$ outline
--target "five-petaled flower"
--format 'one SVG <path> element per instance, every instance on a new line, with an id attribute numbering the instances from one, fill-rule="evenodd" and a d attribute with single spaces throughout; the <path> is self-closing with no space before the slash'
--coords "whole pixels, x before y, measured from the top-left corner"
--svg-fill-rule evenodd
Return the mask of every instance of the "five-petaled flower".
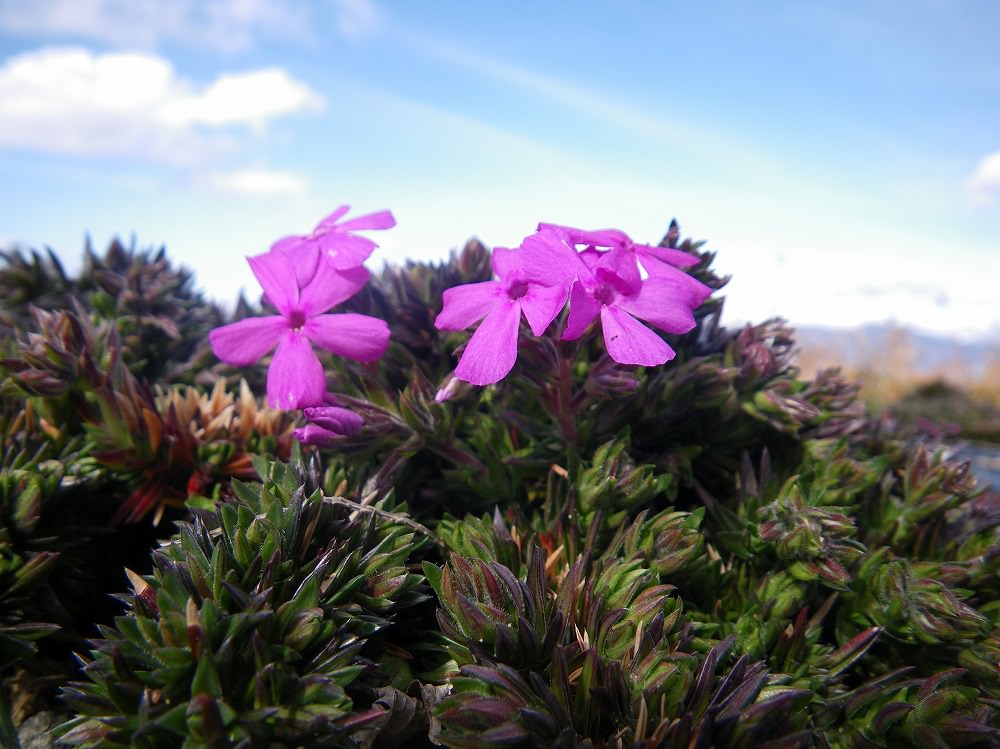
<path id="1" fill-rule="evenodd" d="M 273 244 L 270 250 L 291 256 L 295 262 L 297 278 L 300 286 L 306 285 L 316 272 L 318 263 L 322 261 L 328 263 L 336 270 L 349 270 L 361 265 L 371 254 L 377 245 L 374 241 L 354 233 L 363 230 L 381 230 L 393 228 L 396 223 L 393 215 L 388 209 L 343 221 L 339 221 L 350 209 L 350 205 L 342 205 L 318 224 L 310 235 L 284 237 Z"/>
<path id="2" fill-rule="evenodd" d="M 630 287 L 641 280 L 639 265 L 651 277 L 668 277 L 681 284 L 687 285 L 698 295 L 704 286 L 691 276 L 681 270 L 695 266 L 701 259 L 690 253 L 675 248 L 638 244 L 622 231 L 614 229 L 592 230 L 583 230 L 543 222 L 539 224 L 539 230 L 553 231 L 564 237 L 569 244 L 584 248 L 582 255 L 604 254 L 609 251 L 631 257 L 631 262 L 623 262 L 618 266 L 617 273 Z"/>
<path id="3" fill-rule="evenodd" d="M 218 359 L 235 366 L 246 366 L 255 362 L 277 346 L 268 371 L 267 384 L 268 402 L 273 408 L 292 409 L 322 405 L 326 389 L 326 379 L 322 365 L 312 348 L 313 344 L 339 355 L 361 361 L 373 361 L 382 356 L 388 346 L 389 328 L 383 320 L 355 313 L 325 314 L 329 309 L 354 295 L 368 279 L 369 273 L 363 266 L 339 270 L 329 263 L 318 263 L 309 283 L 300 288 L 292 258 L 282 252 L 270 252 L 247 259 L 267 298 L 279 311 L 279 315 L 250 318 L 214 329 L 209 335 L 213 349 Z"/>
<path id="4" fill-rule="evenodd" d="M 623 248 L 618 247 L 606 252 L 586 251 L 579 254 L 578 273 L 570 294 L 570 309 L 562 340 L 573 340 L 580 337 L 594 320 L 599 316 L 607 355 L 620 364 L 655 366 L 666 362 L 675 356 L 673 349 L 657 334 L 638 321 L 644 320 L 669 333 L 685 333 L 696 325 L 692 312 L 712 293 L 710 288 L 684 273 L 655 275 L 642 280 L 635 268 L 635 258 Z"/>
<path id="5" fill-rule="evenodd" d="M 498 280 L 463 285 L 444 290 L 442 311 L 436 316 L 435 327 L 445 330 L 462 330 L 482 319 L 482 323 L 469 340 L 455 370 L 457 378 L 476 385 L 492 384 L 504 378 L 511 370 L 516 360 L 518 333 L 522 311 L 533 334 L 538 336 L 543 333 L 565 305 L 572 277 L 562 273 L 576 255 L 559 237 L 551 233 L 539 233 L 526 238 L 518 250 L 495 248 L 492 255 L 492 268 Z"/>

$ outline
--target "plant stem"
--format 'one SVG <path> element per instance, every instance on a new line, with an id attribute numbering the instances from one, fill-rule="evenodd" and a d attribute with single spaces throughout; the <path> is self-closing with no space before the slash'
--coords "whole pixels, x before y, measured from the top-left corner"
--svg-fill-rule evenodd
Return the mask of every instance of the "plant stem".
<path id="1" fill-rule="evenodd" d="M 437 438 L 425 438 L 425 444 L 428 449 L 450 461 L 456 465 L 473 469 L 484 479 L 488 474 L 488 469 L 478 458 L 454 444 Z"/>
<path id="2" fill-rule="evenodd" d="M 577 432 L 572 402 L 572 375 L 570 369 L 570 358 L 564 355 L 563 349 L 558 357 L 559 367 L 557 382 L 556 417 L 561 429 L 564 438 L 568 443 L 575 444 L 577 439 Z"/>
<path id="3" fill-rule="evenodd" d="M 443 548 L 444 544 L 433 532 L 406 514 L 387 511 L 368 504 L 361 503 L 339 496 L 323 496 L 323 502 L 344 507 L 352 510 L 356 513 L 363 513 L 372 514 L 405 526 L 427 537 L 438 546 Z"/>

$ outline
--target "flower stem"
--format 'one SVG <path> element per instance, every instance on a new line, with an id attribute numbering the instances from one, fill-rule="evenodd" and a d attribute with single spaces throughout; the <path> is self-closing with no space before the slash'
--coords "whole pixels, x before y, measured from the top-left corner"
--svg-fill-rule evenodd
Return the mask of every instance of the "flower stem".
<path id="1" fill-rule="evenodd" d="M 454 444 L 435 438 L 428 438 L 425 443 L 427 448 L 456 465 L 472 469 L 482 478 L 486 478 L 488 474 L 488 469 L 478 458 Z"/>
<path id="2" fill-rule="evenodd" d="M 577 432 L 572 402 L 572 376 L 570 368 L 570 357 L 566 355 L 565 348 L 562 348 L 558 357 L 559 366 L 556 386 L 557 388 L 555 407 L 555 414 L 561 429 L 563 437 L 568 443 L 575 443 L 577 439 Z"/>
<path id="3" fill-rule="evenodd" d="M 352 510 L 356 513 L 368 513 L 404 525 L 427 537 L 438 546 L 444 548 L 444 544 L 433 532 L 404 513 L 390 512 L 368 504 L 357 502 L 341 496 L 324 496 L 323 501 L 329 504 L 342 506 Z"/>

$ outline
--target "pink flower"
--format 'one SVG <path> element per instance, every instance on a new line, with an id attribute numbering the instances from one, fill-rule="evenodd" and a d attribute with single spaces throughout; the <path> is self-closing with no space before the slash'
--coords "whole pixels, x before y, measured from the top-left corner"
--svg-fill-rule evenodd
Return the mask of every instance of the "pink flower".
<path id="1" fill-rule="evenodd" d="M 676 354 L 661 337 L 638 321 L 644 320 L 668 333 L 684 333 L 696 326 L 692 312 L 711 294 L 711 289 L 684 273 L 656 275 L 643 280 L 639 279 L 634 260 L 622 247 L 616 247 L 610 251 L 601 253 L 591 249 L 580 254 L 584 268 L 573 285 L 570 296 L 570 311 L 562 340 L 573 340 L 581 336 L 594 319 L 600 316 L 605 346 L 610 357 L 618 363 L 649 366 L 659 365 L 673 358 Z"/>
<path id="2" fill-rule="evenodd" d="M 354 313 L 325 314 L 329 309 L 354 295 L 368 279 L 368 271 L 362 267 L 338 271 L 329 263 L 319 263 L 309 283 L 300 290 L 293 261 L 284 253 L 272 252 L 247 258 L 269 301 L 277 307 L 279 315 L 247 319 L 214 329 L 209 335 L 213 349 L 218 359 L 235 366 L 249 366 L 277 346 L 268 371 L 267 388 L 269 405 L 276 408 L 291 409 L 322 404 L 327 383 L 323 368 L 312 348 L 313 344 L 339 355 L 362 361 L 376 360 L 386 351 L 389 338 L 388 326 L 382 320 Z"/>
<path id="3" fill-rule="evenodd" d="M 629 236 L 620 230 L 610 229 L 587 231 L 559 225 L 540 223 L 539 230 L 555 231 L 565 237 L 568 243 L 585 247 L 584 252 L 600 252 L 600 247 L 607 251 L 616 251 L 632 257 L 632 265 L 622 265 L 619 276 L 627 283 L 631 285 L 637 284 L 640 278 L 638 264 L 642 266 L 650 277 L 667 276 L 678 282 L 690 285 L 694 289 L 701 285 L 697 280 L 677 269 L 692 267 L 700 262 L 699 258 L 687 252 L 672 248 L 638 244 L 633 242 Z"/>
<path id="4" fill-rule="evenodd" d="M 522 311 L 533 334 L 541 336 L 564 306 L 573 277 L 573 265 L 577 260 L 576 253 L 557 237 L 548 233 L 539 233 L 525 239 L 518 250 L 495 248 L 492 255 L 492 268 L 498 280 L 463 285 L 447 289 L 443 296 L 443 308 L 435 320 L 436 328 L 446 330 L 462 330 L 482 319 L 482 323 L 468 342 L 455 370 L 455 377 L 475 385 L 488 385 L 503 379 L 511 370 L 516 360 L 518 333 Z"/>
<path id="5" fill-rule="evenodd" d="M 361 265 L 378 245 L 373 240 L 352 233 L 361 230 L 380 230 L 392 228 L 396 222 L 391 212 L 387 210 L 365 215 L 338 223 L 339 219 L 351 208 L 347 205 L 343 205 L 321 221 L 310 235 L 284 237 L 271 246 L 272 251 L 292 255 L 296 261 L 296 273 L 300 286 L 304 286 L 312 277 L 321 258 L 338 270 L 347 270 Z"/>

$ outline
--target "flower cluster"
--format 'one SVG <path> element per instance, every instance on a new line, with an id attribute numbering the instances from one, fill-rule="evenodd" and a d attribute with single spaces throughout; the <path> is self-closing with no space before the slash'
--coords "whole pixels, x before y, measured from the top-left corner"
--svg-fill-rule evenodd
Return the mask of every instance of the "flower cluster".
<path id="1" fill-rule="evenodd" d="M 506 377 L 516 361 L 520 316 L 522 311 L 533 334 L 540 337 L 569 302 L 569 313 L 560 339 L 578 340 L 599 316 L 607 354 L 619 364 L 655 366 L 674 358 L 674 352 L 662 338 L 639 321 L 645 321 L 668 333 L 684 333 L 696 326 L 692 312 L 711 294 L 711 289 L 681 270 L 699 263 L 699 258 L 678 249 L 635 244 L 625 233 L 615 230 L 587 231 L 544 223 L 515 250 L 494 249 L 492 265 L 498 280 L 460 286 L 444 291 L 444 305 L 434 324 L 441 330 L 461 330 L 483 320 L 464 350 L 454 373 L 458 378 L 476 385 L 492 384 Z"/>
<path id="2" fill-rule="evenodd" d="M 313 423 L 295 434 L 302 441 L 316 442 L 356 431 L 362 425 L 359 417 L 339 407 L 326 390 L 326 375 L 312 345 L 347 358 L 367 362 L 379 359 L 389 346 L 389 328 L 383 320 L 355 313 L 327 314 L 330 309 L 352 297 L 366 284 L 370 274 L 362 265 L 376 246 L 373 241 L 352 233 L 360 229 L 389 229 L 396 223 L 390 212 L 384 211 L 337 223 L 350 207 L 342 206 L 322 221 L 310 235 L 286 237 L 276 242 L 268 253 L 247 258 L 251 268 L 263 290 L 265 299 L 280 314 L 246 319 L 214 329 L 209 337 L 217 358 L 233 366 L 248 366 L 275 349 L 268 371 L 267 384 L 268 403 L 273 407 L 290 410 L 302 408 Z"/>
<path id="3" fill-rule="evenodd" d="M 560 340 L 578 340 L 599 317 L 607 354 L 618 364 L 653 366 L 665 363 L 676 355 L 669 345 L 642 321 L 669 333 L 684 333 L 696 326 L 692 312 L 710 295 L 711 289 L 683 271 L 699 262 L 696 256 L 677 249 L 636 244 L 619 230 L 589 231 L 543 223 L 515 249 L 495 248 L 491 258 L 494 280 L 446 288 L 435 325 L 439 330 L 458 331 L 480 323 L 465 347 L 454 372 L 456 379 L 479 386 L 497 383 L 511 371 L 516 360 L 522 313 L 532 334 L 541 337 L 568 306 Z M 311 235 L 286 237 L 273 244 L 270 253 L 247 258 L 269 301 L 281 314 L 244 320 L 215 329 L 210 337 L 218 358 L 237 367 L 252 364 L 276 347 L 268 372 L 267 388 L 269 404 L 280 409 L 302 409 L 310 424 L 295 433 L 301 441 L 320 445 L 360 430 L 362 418 L 340 405 L 335 395 L 327 393 L 324 371 L 312 345 L 361 362 L 378 359 L 388 347 L 389 329 L 384 321 L 355 313 L 328 314 L 329 309 L 353 296 L 370 278 L 362 264 L 377 245 L 371 240 L 353 233 L 358 230 L 391 228 L 396 222 L 386 210 L 338 223 L 349 207 L 343 206 L 319 223 Z"/>

